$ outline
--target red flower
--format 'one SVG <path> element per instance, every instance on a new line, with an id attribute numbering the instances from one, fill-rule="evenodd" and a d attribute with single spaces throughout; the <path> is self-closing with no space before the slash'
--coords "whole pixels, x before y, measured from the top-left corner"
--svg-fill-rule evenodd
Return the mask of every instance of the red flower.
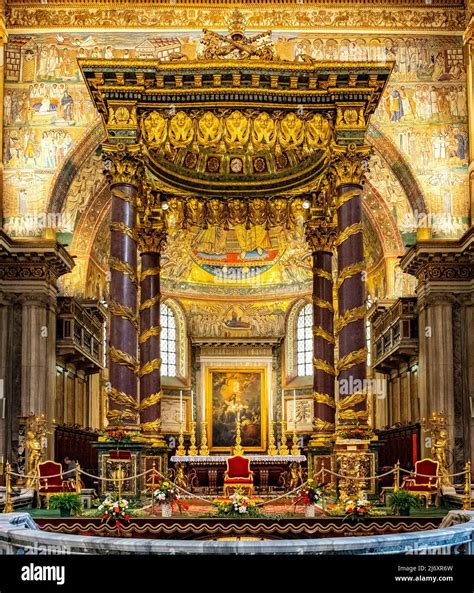
<path id="1" fill-rule="evenodd" d="M 127 513 L 124 518 L 126 520 L 124 521 L 129 521 L 129 516 Z"/>

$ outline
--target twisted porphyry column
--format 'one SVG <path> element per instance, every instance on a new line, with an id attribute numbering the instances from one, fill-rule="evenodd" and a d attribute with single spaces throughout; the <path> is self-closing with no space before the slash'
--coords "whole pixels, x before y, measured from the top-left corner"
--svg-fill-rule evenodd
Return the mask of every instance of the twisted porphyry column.
<path id="1" fill-rule="evenodd" d="M 161 329 L 160 322 L 160 303 L 161 299 L 160 284 L 160 254 L 166 239 L 165 231 L 161 228 L 154 229 L 144 228 L 139 230 L 139 248 L 141 265 L 140 280 L 140 332 L 139 336 L 140 368 L 140 424 L 143 436 L 154 445 L 162 446 L 164 442 L 161 433 L 161 371 L 160 338 Z"/>
<path id="2" fill-rule="evenodd" d="M 365 266 L 363 244 L 362 211 L 362 192 L 363 160 L 367 155 L 367 149 L 361 147 L 340 151 L 334 162 L 334 169 L 336 184 L 337 218 L 337 238 L 338 276 L 336 285 L 338 305 L 338 314 L 335 327 L 338 337 L 339 357 L 336 367 L 339 389 L 338 416 L 338 428 L 358 423 L 362 427 L 367 425 L 367 404 L 365 392 L 366 362 L 367 357 L 366 344 L 365 315 L 366 311 L 365 300 Z"/>
<path id="3" fill-rule="evenodd" d="M 332 264 L 335 233 L 335 226 L 323 219 L 317 219 L 308 223 L 306 227 L 306 236 L 312 251 L 313 265 L 313 346 L 314 350 L 313 365 L 314 430 L 310 442 L 310 446 L 317 447 L 328 447 L 335 430 L 335 405 L 334 330 L 333 326 L 334 322 Z"/>
<path id="4" fill-rule="evenodd" d="M 136 203 L 137 199 L 138 175 L 141 164 L 133 149 L 108 144 L 103 146 L 104 159 L 112 196 L 110 260 L 110 298 L 109 302 L 110 320 L 109 349 L 109 378 L 110 382 L 108 419 L 120 418 L 127 425 L 136 425 L 138 421 L 138 379 L 139 365 L 137 355 L 138 337 L 137 294 L 138 289 L 137 270 Z"/>

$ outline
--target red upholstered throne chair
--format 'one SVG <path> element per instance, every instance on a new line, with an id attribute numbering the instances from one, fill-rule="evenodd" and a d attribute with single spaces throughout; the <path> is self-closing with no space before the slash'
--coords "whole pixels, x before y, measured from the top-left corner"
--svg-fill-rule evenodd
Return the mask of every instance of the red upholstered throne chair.
<path id="1" fill-rule="evenodd" d="M 228 496 L 229 490 L 239 488 L 246 490 L 249 496 L 253 495 L 253 473 L 250 469 L 250 460 L 243 456 L 236 455 L 232 457 L 227 458 L 227 469 L 224 475 L 224 496 Z"/>
<path id="2" fill-rule="evenodd" d="M 70 491 L 68 481 L 63 479 L 62 472 L 62 464 L 49 460 L 39 464 L 38 496 L 39 496 L 40 507 L 42 498 L 46 498 L 46 505 L 49 509 L 49 499 L 52 495 L 64 492 Z"/>
<path id="3" fill-rule="evenodd" d="M 438 462 L 428 458 L 415 462 L 415 472 L 403 480 L 402 488 L 417 495 L 424 497 L 426 502 L 426 507 L 428 507 L 433 497 L 437 500 L 437 498 L 440 493 L 439 466 Z"/>

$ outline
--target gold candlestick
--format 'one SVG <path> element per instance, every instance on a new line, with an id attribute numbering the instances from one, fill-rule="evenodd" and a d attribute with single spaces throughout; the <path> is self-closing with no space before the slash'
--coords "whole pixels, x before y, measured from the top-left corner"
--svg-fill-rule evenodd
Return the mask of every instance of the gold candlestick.
<path id="1" fill-rule="evenodd" d="M 286 443 L 287 439 L 285 426 L 285 422 L 283 419 L 281 422 L 281 430 L 282 434 L 281 438 L 282 440 L 281 445 L 279 450 L 279 454 L 283 456 L 289 455 L 289 450 Z"/>
<path id="2" fill-rule="evenodd" d="M 189 449 L 188 450 L 188 455 L 192 456 L 196 456 L 198 454 L 198 450 L 196 446 L 196 422 L 192 421 L 191 424 L 190 445 Z"/>
<path id="3" fill-rule="evenodd" d="M 209 450 L 207 444 L 207 422 L 202 420 L 201 425 L 201 446 L 199 451 L 199 455 L 204 456 L 210 455 L 209 454 Z"/>
<path id="4" fill-rule="evenodd" d="M 184 447 L 184 441 L 183 426 L 183 422 L 181 422 L 180 425 L 180 430 L 179 437 L 178 441 L 179 445 L 177 449 L 176 454 L 179 456 L 184 456 L 186 455 L 186 451 Z"/>
<path id="5" fill-rule="evenodd" d="M 235 446 L 233 450 L 233 454 L 236 455 L 243 455 L 244 451 L 241 444 L 241 431 L 240 410 L 237 415 L 236 424 L 236 433 Z"/>
<path id="6" fill-rule="evenodd" d="M 5 498 L 4 513 L 12 513 L 14 509 L 13 508 L 12 494 L 11 481 L 11 466 L 8 461 L 5 466 L 5 487 L 6 485 L 5 494 Z"/>
<path id="7" fill-rule="evenodd" d="M 268 454 L 272 456 L 274 456 L 278 454 L 278 450 L 275 445 L 275 441 L 274 428 L 275 422 L 271 420 L 270 426 L 269 441 Z"/>
<path id="8" fill-rule="evenodd" d="M 291 451 L 291 455 L 300 455 L 300 450 L 298 447 L 298 438 L 296 432 L 296 430 L 293 430 L 292 446 Z"/>

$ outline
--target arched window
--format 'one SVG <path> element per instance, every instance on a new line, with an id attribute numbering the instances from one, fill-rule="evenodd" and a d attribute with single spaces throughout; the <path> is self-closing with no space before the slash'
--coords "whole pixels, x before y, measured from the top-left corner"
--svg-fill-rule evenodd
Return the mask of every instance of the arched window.
<path id="1" fill-rule="evenodd" d="M 313 325 L 313 318 L 312 305 L 307 303 L 298 314 L 296 332 L 296 352 L 297 376 L 309 376 L 313 374 L 313 366 L 312 362 L 313 354 L 313 333 L 312 329 Z"/>
<path id="2" fill-rule="evenodd" d="M 163 303 L 160 307 L 161 333 L 161 357 L 162 361 L 161 372 L 162 376 L 174 377 L 176 376 L 177 360 L 177 335 L 175 314 L 168 305 Z"/>

